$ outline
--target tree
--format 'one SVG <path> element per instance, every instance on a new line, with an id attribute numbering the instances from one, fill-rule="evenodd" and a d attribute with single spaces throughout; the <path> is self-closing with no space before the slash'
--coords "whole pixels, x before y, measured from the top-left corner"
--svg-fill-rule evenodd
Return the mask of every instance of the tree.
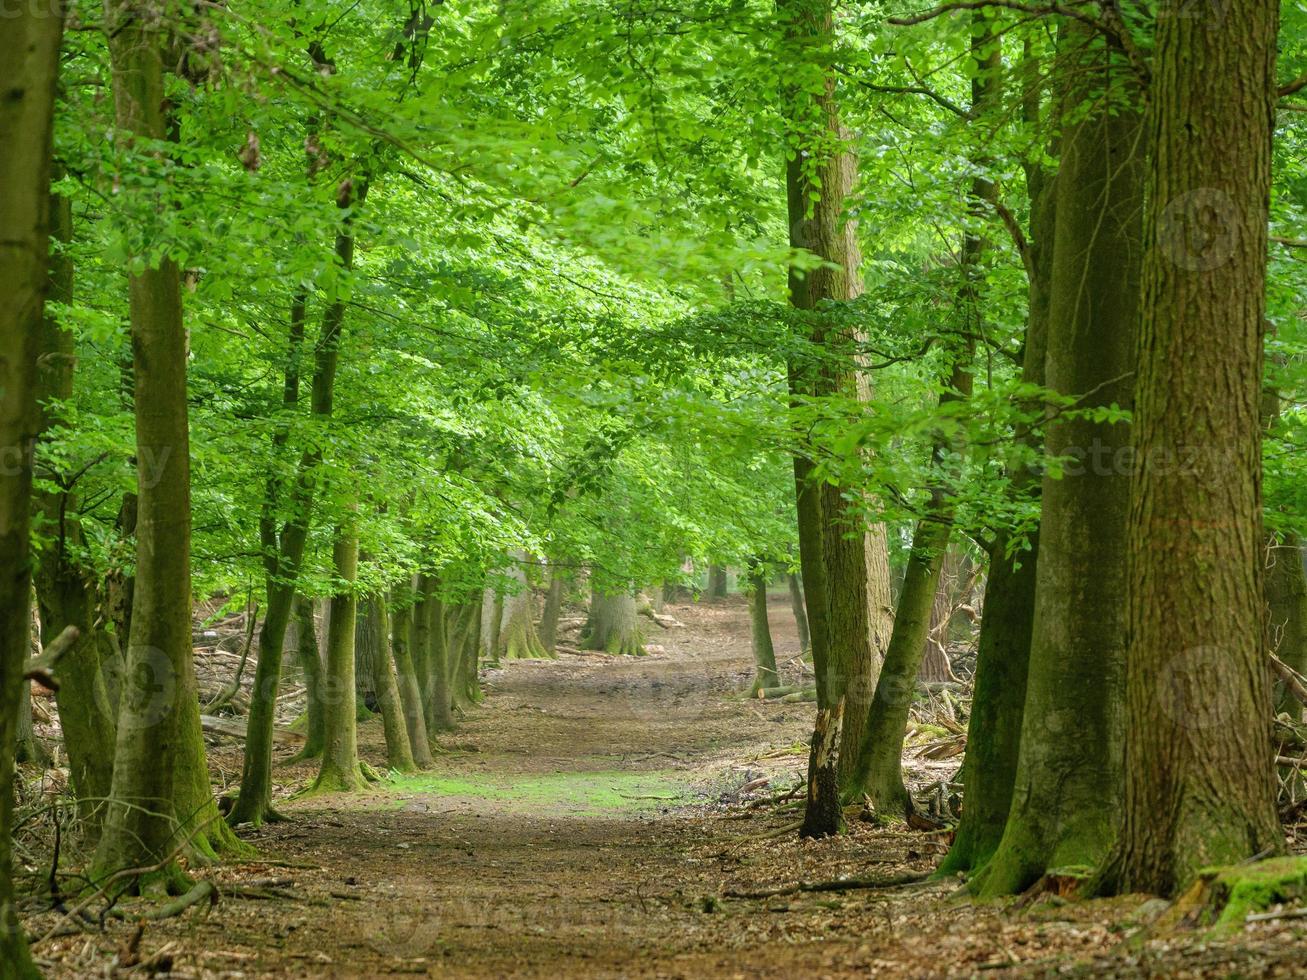
<path id="1" fill-rule="evenodd" d="M 62 5 L 44 8 L 26 6 L 9 19 L 0 35 L 0 65 L 6 66 L 6 96 L 0 104 L 0 290 L 7 299 L 0 307 L 0 442 L 6 462 L 0 469 L 0 543 L 7 561 L 0 579 L 0 961 L 16 980 L 41 976 L 32 961 L 16 910 L 12 869 L 13 785 L 17 713 L 29 645 L 31 572 L 28 560 L 32 474 L 31 459 L 38 423 L 35 400 L 37 347 L 47 286 L 51 136 L 64 13 Z"/>
<path id="2" fill-rule="evenodd" d="M 1046 452 L 1052 462 L 1043 482 L 1034 618 L 1019 753 L 1010 812 L 998 848 L 975 882 L 984 896 L 1021 892 L 1046 872 L 1085 873 L 1102 859 L 1111 843 L 1120 790 L 1119 750 L 1124 647 L 1125 529 L 1130 479 L 1128 426 L 1117 420 L 1113 407 L 1130 408 L 1139 290 L 1145 150 L 1136 76 L 1086 24 L 1068 21 L 1061 24 L 1058 43 L 1061 134 L 1045 383 L 1070 403 L 1054 410 L 1045 428 Z"/>
<path id="3" fill-rule="evenodd" d="M 755 677 L 749 693 L 751 697 L 757 695 L 759 691 L 780 686 L 780 680 L 768 617 L 767 588 L 767 569 L 764 562 L 754 559 L 749 566 L 749 601 L 751 632 L 751 642 L 755 663 Z"/>
<path id="4" fill-rule="evenodd" d="M 635 596 L 631 590 L 611 591 L 594 583 L 592 589 L 589 616 L 582 639 L 583 649 L 599 650 L 614 654 L 640 656 L 644 654 L 644 637 L 638 623 L 638 614 Z"/>
<path id="5" fill-rule="evenodd" d="M 1262 586 L 1261 402 L 1271 136 L 1277 100 L 1275 65 L 1279 5 L 1268 0 L 1239 0 L 1225 12 L 1238 31 L 1213 30 L 1202 19 L 1158 18 L 1147 130 L 1152 146 L 1134 441 L 1139 468 L 1131 497 L 1128 529 L 1129 581 L 1124 802 L 1118 843 L 1104 878 L 1108 888 L 1170 895 L 1186 887 L 1203 867 L 1236 863 L 1282 849 L 1269 745 L 1265 621 Z"/>

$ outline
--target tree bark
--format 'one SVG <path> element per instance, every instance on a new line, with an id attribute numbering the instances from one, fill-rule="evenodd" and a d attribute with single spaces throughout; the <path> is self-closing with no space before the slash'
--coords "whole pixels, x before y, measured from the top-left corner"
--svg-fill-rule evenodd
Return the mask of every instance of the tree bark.
<path id="1" fill-rule="evenodd" d="M 797 575 L 789 572 L 786 577 L 799 640 L 801 656 L 808 657 L 811 652 L 811 642 L 803 588 Z"/>
<path id="2" fill-rule="evenodd" d="M 1300 674 L 1307 674 L 1307 576 L 1304 571 L 1302 543 L 1296 534 L 1290 533 L 1268 535 L 1265 556 L 1266 596 L 1269 619 L 1270 647 L 1277 657 Z M 1281 682 L 1275 686 L 1275 710 L 1277 714 L 1285 713 L 1298 722 L 1302 718 L 1303 706 L 1286 685 Z"/>
<path id="3" fill-rule="evenodd" d="M 156 863 L 185 839 L 194 856 L 211 857 L 216 847 L 239 847 L 221 824 L 209 784 L 191 652 L 190 485 L 186 387 L 187 351 L 177 264 L 168 257 L 129 278 L 137 452 L 136 563 L 126 668 L 120 700 L 110 803 L 91 868 L 93 881 L 125 867 Z M 118 124 L 122 132 L 158 141 L 167 138 L 162 60 L 164 25 L 138 8 L 133 0 L 108 0 L 105 11 Z M 182 874 L 175 861 L 132 887 L 148 887 L 157 880 L 176 886 Z"/>
<path id="4" fill-rule="evenodd" d="M 325 741 L 319 772 L 310 792 L 346 792 L 360 790 L 363 786 L 357 747 L 357 725 L 355 695 L 355 640 L 357 601 L 352 588 L 357 578 L 359 541 L 355 524 L 357 507 L 352 505 L 351 513 L 337 529 L 333 550 L 333 568 L 335 579 L 344 586 L 331 596 L 324 692 L 326 700 Z"/>
<path id="5" fill-rule="evenodd" d="M 420 575 L 421 601 L 415 615 L 425 618 L 421 632 L 425 645 L 423 660 L 426 672 L 422 679 L 426 723 L 429 735 L 453 729 L 451 678 L 445 608 L 438 594 L 439 582 L 435 576 Z"/>
<path id="6" fill-rule="evenodd" d="M 1018 762 L 1011 806 L 1001 843 L 975 883 L 984 896 L 1022 892 L 1050 869 L 1088 869 L 1097 865 L 1110 846 L 1120 795 L 1121 704 L 1125 634 L 1125 535 L 1130 479 L 1128 425 L 1054 414 L 1045 428 L 1048 456 L 1067 460 L 1061 480 L 1051 471 L 1043 480 L 1035 613 Z M 1058 36 L 1063 128 L 1046 363 L 1046 386 L 1077 399 L 1076 408 L 1131 404 L 1139 289 L 1145 147 L 1136 82 L 1130 68 L 1107 52 L 1092 27 L 1067 20 Z"/>
<path id="7" fill-rule="evenodd" d="M 558 624 L 562 606 L 565 578 L 554 565 L 550 570 L 549 585 L 543 610 L 539 630 L 540 640 L 545 650 L 552 654 L 556 653 Z"/>
<path id="8" fill-rule="evenodd" d="M 606 651 L 611 654 L 640 656 L 644 655 L 644 637 L 639 627 L 635 597 L 628 591 L 610 594 L 593 585 L 588 623 L 582 644 L 583 649 Z"/>
<path id="9" fill-rule="evenodd" d="M 705 595 L 708 600 L 718 600 L 726 598 L 728 593 L 728 581 L 727 570 L 725 566 L 710 564 L 708 574 L 707 588 Z"/>
<path id="10" fill-rule="evenodd" d="M 504 597 L 504 607 L 500 638 L 500 646 L 506 659 L 532 659 L 549 658 L 553 655 L 545 646 L 536 630 L 534 618 L 534 597 L 525 570 L 528 557 L 524 552 L 514 552 L 509 573 L 517 584 L 517 591 Z"/>
<path id="11" fill-rule="evenodd" d="M 755 677 L 749 693 L 752 698 L 761 690 L 780 686 L 779 675 L 768 617 L 767 590 L 767 571 L 764 562 L 753 560 L 749 566 L 749 600 L 751 631 L 751 642 L 755 664 Z"/>
<path id="12" fill-rule="evenodd" d="M 319 758 L 325 743 L 325 719 L 324 672 L 313 601 L 297 594 L 294 601 L 294 612 L 297 624 L 297 658 L 304 676 L 306 691 L 306 742 L 296 755 L 294 761 L 300 761 Z"/>
<path id="13" fill-rule="evenodd" d="M 392 618 L 392 651 L 405 724 L 414 762 L 418 768 L 427 769 L 434 764 L 422 705 L 421 690 L 410 653 L 411 629 L 414 607 L 402 599 L 394 608 Z"/>
<path id="14" fill-rule="evenodd" d="M 1238 0 L 1224 11 L 1235 29 L 1213 29 L 1204 19 L 1158 18 L 1148 124 L 1153 146 L 1135 420 L 1136 478 L 1129 514 L 1129 634 L 1124 804 L 1120 840 L 1103 880 L 1107 888 L 1171 895 L 1186 887 L 1203 867 L 1240 863 L 1256 854 L 1282 852 L 1270 742 L 1264 597 L 1262 589 L 1261 402 L 1271 144 L 1278 95 L 1275 67 L 1279 4 L 1270 0 Z"/>
<path id="15" fill-rule="evenodd" d="M 0 962 L 15 980 L 38 978 L 16 910 L 12 870 L 13 783 L 17 712 L 29 642 L 31 581 L 29 554 L 32 457 L 38 422 L 35 399 L 37 347 L 47 287 L 48 217 L 52 125 L 64 15 L 62 5 L 40 8 L 27 4 L 10 17 L 0 35 L 0 63 L 6 67 L 5 96 L 0 102 L 0 291 L 6 299 L 0 305 L 0 449 L 5 457 L 0 468 L 0 552 L 6 557 L 0 580 Z"/>
<path id="16" fill-rule="evenodd" d="M 375 691 L 385 735 L 388 768 L 401 773 L 410 773 L 417 770 L 414 748 L 411 744 L 404 710 L 395 673 L 391 635 L 391 620 L 384 597 L 373 594 L 365 600 L 369 606 L 368 615 L 361 620 L 356 632 L 356 642 L 365 636 L 367 645 L 372 649 L 372 686 Z"/>

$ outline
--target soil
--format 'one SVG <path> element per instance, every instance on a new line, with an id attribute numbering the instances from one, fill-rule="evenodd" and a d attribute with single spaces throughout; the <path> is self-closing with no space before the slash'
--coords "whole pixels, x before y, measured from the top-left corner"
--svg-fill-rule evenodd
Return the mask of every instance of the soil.
<path id="1" fill-rule="evenodd" d="M 751 675 L 747 609 L 733 598 L 721 603 L 670 606 L 681 628 L 650 628 L 653 653 L 643 658 L 565 655 L 554 661 L 518 661 L 485 673 L 486 700 L 464 716 L 429 773 L 388 779 L 366 794 L 296 800 L 290 795 L 312 779 L 313 766 L 278 766 L 285 820 L 245 834 L 259 858 L 195 871 L 218 884 L 220 902 L 143 926 L 110 917 L 104 927 L 46 940 L 35 950 L 50 978 L 166 975 L 178 977 L 628 977 L 1303 976 L 1307 968 L 1307 919 L 1260 922 L 1227 942 L 1185 932 L 1150 941 L 1138 930 L 1166 906 L 1142 897 L 1076 904 L 1050 894 L 987 906 L 969 903 L 955 880 L 753 897 L 731 895 L 843 878 L 927 876 L 947 848 L 946 834 L 853 821 L 848 834 L 816 843 L 797 840 L 794 811 L 776 799 L 797 784 L 805 764 L 812 705 L 743 700 Z M 801 670 L 793 622 L 780 595 L 772 608 L 778 655 L 792 681 Z M 210 750 L 219 789 L 239 775 L 239 743 L 230 740 Z M 947 779 L 959 759 L 933 762 L 913 757 L 909 762 L 920 785 Z M 362 753 L 375 765 L 384 760 L 380 720 L 361 725 Z M 28 931 L 39 937 L 61 923 L 49 912 L 27 917 Z"/>

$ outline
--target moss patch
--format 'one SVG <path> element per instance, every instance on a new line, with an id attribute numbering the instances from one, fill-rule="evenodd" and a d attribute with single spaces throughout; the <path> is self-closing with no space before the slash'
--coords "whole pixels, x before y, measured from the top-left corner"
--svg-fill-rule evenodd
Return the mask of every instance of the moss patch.
<path id="1" fill-rule="evenodd" d="M 668 774 L 656 772 L 582 771 L 528 775 L 490 774 L 471 776 L 441 776 L 429 774 L 396 777 L 383 788 L 385 806 L 401 807 L 411 799 L 427 796 L 491 801 L 539 810 L 550 809 L 577 815 L 599 816 L 653 810 L 689 802 L 692 795 L 686 786 Z"/>
<path id="2" fill-rule="evenodd" d="M 1209 907 L 1220 912 L 1214 924 L 1215 932 L 1228 934 L 1242 929 L 1249 914 L 1267 911 L 1276 905 L 1285 904 L 1293 905 L 1307 902 L 1307 858 L 1284 857 L 1267 860 L 1251 865 L 1216 870 L 1210 881 Z"/>

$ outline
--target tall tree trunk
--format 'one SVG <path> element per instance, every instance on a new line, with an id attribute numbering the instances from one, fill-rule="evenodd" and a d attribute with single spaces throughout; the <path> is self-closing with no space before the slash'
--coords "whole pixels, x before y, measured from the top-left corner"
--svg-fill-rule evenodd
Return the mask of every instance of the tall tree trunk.
<path id="1" fill-rule="evenodd" d="M 422 705 L 421 690 L 414 667 L 410 650 L 414 606 L 407 603 L 406 598 L 402 597 L 400 603 L 394 607 L 392 618 L 392 651 L 405 724 L 414 761 L 418 768 L 427 769 L 434 764 Z"/>
<path id="2" fill-rule="evenodd" d="M 860 502 L 850 489 L 825 483 L 815 487 L 810 478 L 811 465 L 800 450 L 795 462 L 801 562 L 807 596 L 817 687 L 820 736 L 827 741 L 838 730 L 841 744 L 819 752 L 815 732 L 813 756 L 839 776 L 848 772 L 854 763 L 880 657 L 887 641 L 890 610 L 888 560 L 883 526 L 864 533 Z M 791 304 L 801 310 L 812 310 L 825 300 L 852 300 L 862 293 L 855 222 L 843 213 L 856 176 L 856 161 L 840 144 L 845 140 L 835 96 L 832 11 L 829 0 L 783 0 L 777 5 L 787 44 L 804 65 L 821 73 L 821 87 L 795 86 L 786 91 L 784 111 L 790 136 L 786 177 L 790 243 L 823 258 L 826 264 L 803 273 L 791 269 L 789 283 Z M 853 349 L 858 338 L 846 329 L 828 330 L 822 317 L 813 319 L 811 340 L 826 356 L 822 369 L 814 373 L 799 363 L 790 366 L 791 395 L 819 394 L 861 398 L 868 394 Z M 808 809 L 801 835 L 819 837 L 839 830 L 839 798 L 818 801 L 815 795 L 821 790 L 838 791 L 838 779 L 817 779 L 810 771 Z"/>
<path id="3" fill-rule="evenodd" d="M 933 442 L 932 461 L 937 475 L 923 514 L 916 527 L 886 655 L 863 725 L 858 729 L 861 741 L 841 787 L 842 797 L 854 801 L 865 798 L 878 816 L 907 817 L 914 807 L 902 777 L 901 765 L 904 736 L 951 533 L 953 517 L 949 479 L 950 439 L 940 434 Z M 984 332 L 979 313 L 984 238 L 969 231 L 963 241 L 957 306 L 962 317 L 955 335 L 945 338 L 950 363 L 939 403 L 940 409 L 970 398 L 972 387 L 971 362 L 975 342 L 969 338 Z M 972 115 L 983 120 L 994 99 L 1001 58 L 987 12 L 973 13 L 971 53 L 978 70 L 972 80 Z M 986 176 L 974 177 L 969 191 L 972 217 L 982 221 L 995 188 Z M 845 714 L 857 707 L 851 698 Z"/>
<path id="4" fill-rule="evenodd" d="M 983 615 L 981 621 L 966 753 L 959 779 L 964 785 L 964 807 L 952 847 L 939 868 L 938 875 L 972 871 L 986 863 L 997 848 L 1009 814 L 1020 743 L 1034 616 L 1039 531 L 1029 534 L 1029 548 L 1020 548 L 1009 530 L 998 529 L 990 546 Z M 1028 281 L 1028 313 L 1021 378 L 1025 384 L 1044 386 L 1055 223 L 1056 179 L 1038 163 L 1032 162 L 1025 166 L 1031 225 L 1025 258 Z M 1040 118 L 1042 72 L 1027 40 L 1024 59 L 1023 113 L 1028 126 L 1037 131 Z M 1007 471 L 1014 495 L 1038 497 L 1040 482 L 1027 464 L 1020 463 Z M 1038 433 L 1028 428 L 1017 434 L 1018 447 L 1028 449 L 1033 457 L 1043 445 Z"/>
<path id="5" fill-rule="evenodd" d="M 755 664 L 755 675 L 749 696 L 755 696 L 761 690 L 780 686 L 776 657 L 769 624 L 767 598 L 767 569 L 763 562 L 754 559 L 749 566 L 749 600 L 751 631 L 751 642 Z"/>
<path id="6" fill-rule="evenodd" d="M 38 605 L 44 637 L 54 639 L 68 626 L 76 627 L 80 634 L 75 646 L 60 660 L 56 698 L 75 798 L 89 841 L 95 840 L 112 775 L 115 716 L 101 667 L 102 637 L 96 623 L 95 599 L 97 588 L 92 573 L 81 566 L 77 557 L 85 542 L 76 497 L 71 488 L 55 491 L 35 490 L 33 502 L 51 542 L 39 554 L 35 572 Z M 72 398 L 75 351 L 73 334 L 49 314 L 42 318 L 37 383 L 41 439 L 46 439 L 63 427 L 62 408 Z M 50 257 L 49 298 L 65 304 L 72 303 L 74 267 L 68 254 L 55 254 Z M 50 230 L 53 238 L 66 247 L 72 240 L 71 200 L 60 195 L 50 196 Z M 66 474 L 54 474 L 57 482 Z"/>
<path id="7" fill-rule="evenodd" d="M 63 7 L 58 4 L 50 7 L 24 6 L 16 9 L 0 33 L 0 65 L 6 66 L 5 97 L 0 102 L 0 293 L 6 298 L 0 305 L 0 444 L 6 457 L 0 469 L 0 551 L 5 557 L 0 583 L 0 962 L 15 980 L 41 977 L 32 961 L 16 910 L 12 869 L 13 783 L 17 712 L 29 642 L 31 581 L 29 558 L 31 463 L 38 422 L 35 399 L 37 346 L 47 286 L 48 214 L 52 122 L 63 26 Z"/>
<path id="8" fill-rule="evenodd" d="M 539 627 L 539 637 L 544 648 L 551 654 L 556 654 L 558 625 L 561 612 L 565 582 L 565 578 L 557 566 L 551 566 L 548 589 Z"/>
<path id="9" fill-rule="evenodd" d="M 629 590 L 611 594 L 592 585 L 592 594 L 588 621 L 582 645 L 584 649 L 605 651 L 612 654 L 642 656 L 644 652 L 644 637 L 639 627 L 636 600 Z"/>
<path id="10" fill-rule="evenodd" d="M 110 803 L 91 868 L 94 881 L 123 868 L 156 863 L 184 842 L 195 855 L 211 856 L 215 846 L 237 846 L 220 821 L 210 787 L 201 732 L 191 646 L 190 532 L 190 484 L 186 386 L 187 355 L 178 267 L 171 258 L 162 258 L 157 265 L 128 278 L 133 355 L 138 485 L 136 513 L 137 554 L 126 667 L 120 701 Z M 105 10 L 118 123 L 122 131 L 155 141 L 167 138 L 162 59 L 165 25 L 129 0 L 108 0 Z M 177 885 L 182 875 L 174 861 L 135 885 L 148 888 L 155 880 Z"/>
<path id="11" fill-rule="evenodd" d="M 322 448 L 315 446 L 302 452 L 290 491 L 290 515 L 279 533 L 276 526 L 277 506 L 284 491 L 281 479 L 274 473 L 268 478 L 260 524 L 260 539 L 266 576 L 267 610 L 261 629 L 239 796 L 228 818 L 230 824 L 250 823 L 256 826 L 277 815 L 271 810 L 271 766 L 275 709 L 286 631 L 295 601 L 296 588 L 310 529 L 316 492 L 315 473 L 322 460 Z M 346 307 L 344 295 L 338 290 L 323 316 L 320 335 L 314 350 L 314 368 L 311 393 L 311 414 L 318 420 L 329 419 L 333 410 L 335 381 Z M 282 409 L 291 412 L 299 401 L 299 370 L 307 303 L 302 292 L 292 299 Z M 356 193 L 347 180 L 336 200 L 344 215 L 335 243 L 335 258 L 340 270 L 347 272 L 353 265 L 354 238 L 350 218 L 352 208 L 363 203 L 368 188 L 364 182 Z M 284 427 L 274 435 L 274 464 L 288 437 Z"/>
<path id="12" fill-rule="evenodd" d="M 1140 468 L 1131 499 L 1129 527 L 1129 634 L 1124 806 L 1120 840 L 1104 881 L 1120 889 L 1170 895 L 1187 886 L 1204 866 L 1233 864 L 1285 846 L 1277 818 L 1269 725 L 1261 545 L 1261 398 L 1271 140 L 1277 100 L 1275 65 L 1279 4 L 1273 0 L 1236 0 L 1225 13 L 1236 29 L 1214 30 L 1206 20 L 1170 17 L 1157 20 L 1148 126 L 1153 145 L 1135 422 L 1135 449 Z"/>
<path id="13" fill-rule="evenodd" d="M 811 651 L 811 642 L 803 589 L 798 576 L 793 573 L 788 573 L 786 577 L 794 618 L 799 639 L 801 655 L 808 656 Z"/>
<path id="14" fill-rule="evenodd" d="M 484 591 L 481 633 L 482 647 L 488 659 L 495 664 L 499 664 L 501 643 L 500 638 L 503 616 L 503 596 L 497 589 L 488 588 Z"/>
<path id="15" fill-rule="evenodd" d="M 1125 633 L 1125 536 L 1130 478 L 1128 426 L 1059 415 L 1046 426 L 1047 455 L 1068 461 L 1059 480 L 1052 471 L 1044 479 L 1035 613 L 1018 762 L 1011 806 L 1000 845 L 976 882 L 983 895 L 994 896 L 1022 891 L 1051 869 L 1089 869 L 1097 865 L 1110 845 L 1120 800 L 1120 745 Z M 1056 223 L 1046 367 L 1046 386 L 1077 399 L 1077 409 L 1131 404 L 1139 291 L 1145 145 L 1136 80 L 1087 25 L 1067 20 L 1061 27 L 1058 50 L 1063 82 L 1061 167 L 1057 180 Z"/>
<path id="16" fill-rule="evenodd" d="M 387 753 L 387 768 L 404 773 L 414 772 L 417 768 L 395 672 L 391 636 L 391 620 L 385 600 L 381 595 L 374 594 L 367 597 L 368 615 L 361 618 L 356 631 L 356 642 L 363 639 L 372 651 L 372 687 L 375 692 L 383 724 Z"/>
<path id="17" fill-rule="evenodd" d="M 326 698 L 325 743 L 319 772 L 310 792 L 347 792 L 363 789 L 357 745 L 357 725 L 355 695 L 355 641 L 357 601 L 352 587 L 357 579 L 359 544 L 354 514 L 350 514 L 337 529 L 333 550 L 333 569 L 335 578 L 344 586 L 331 596 L 324 691 Z"/>

